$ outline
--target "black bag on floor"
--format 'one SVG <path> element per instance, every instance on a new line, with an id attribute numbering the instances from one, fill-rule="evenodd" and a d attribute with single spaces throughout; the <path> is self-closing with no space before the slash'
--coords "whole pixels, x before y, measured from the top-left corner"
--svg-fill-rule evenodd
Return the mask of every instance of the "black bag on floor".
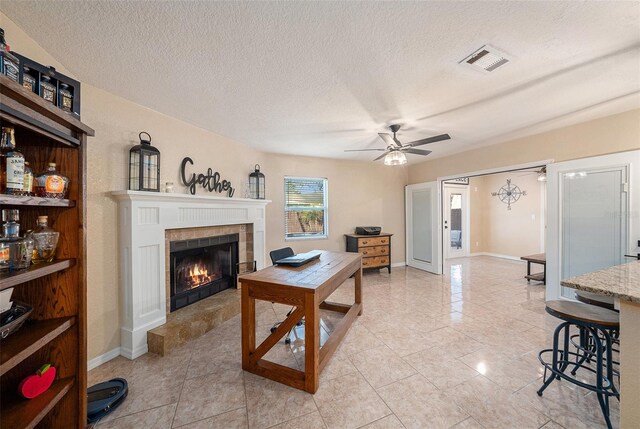
<path id="1" fill-rule="evenodd" d="M 100 383 L 90 387 L 87 391 L 87 405 L 88 423 L 95 423 L 118 407 L 124 400 L 127 396 L 128 392 L 128 384 L 126 380 L 122 378 L 115 378 L 108 381 Z"/>

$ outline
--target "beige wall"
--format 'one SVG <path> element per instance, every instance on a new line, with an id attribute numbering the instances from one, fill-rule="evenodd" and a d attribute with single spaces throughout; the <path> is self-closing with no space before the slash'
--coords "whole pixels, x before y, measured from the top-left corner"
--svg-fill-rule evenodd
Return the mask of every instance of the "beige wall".
<path id="1" fill-rule="evenodd" d="M 543 233 L 544 229 L 543 206 L 544 183 L 536 181 L 538 176 L 534 173 L 510 172 L 470 178 L 470 246 L 470 253 L 489 253 L 495 255 L 518 257 L 541 252 L 544 248 Z M 507 179 L 528 193 L 511 206 L 511 210 L 507 210 L 507 205 L 490 194 L 506 184 Z"/>
<path id="2" fill-rule="evenodd" d="M 291 246 L 297 253 L 315 249 L 346 250 L 344 234 L 354 232 L 355 225 L 373 225 L 382 226 L 384 231 L 393 234 L 392 243 L 392 263 L 403 262 L 405 250 L 404 237 L 404 187 L 407 181 L 407 168 L 390 168 L 380 164 L 266 154 L 262 170 L 267 177 L 267 198 L 273 201 L 267 207 L 268 228 L 267 233 L 267 249 Z M 284 241 L 284 176 L 321 177 L 328 177 L 329 213 L 329 238 L 325 240 L 296 240 Z"/>
<path id="3" fill-rule="evenodd" d="M 433 181 L 439 176 L 462 175 L 473 172 L 549 159 L 561 161 L 618 152 L 640 148 L 640 110 L 634 110 L 539 134 L 466 152 L 409 166 L 409 184 Z"/>
<path id="4" fill-rule="evenodd" d="M 469 228 L 470 240 L 469 250 L 470 254 L 484 253 L 487 246 L 484 227 L 485 219 L 486 206 L 488 198 L 485 194 L 484 176 L 472 177 L 469 180 Z"/>
<path id="5" fill-rule="evenodd" d="M 88 295 L 88 358 L 92 359 L 120 346 L 119 321 L 120 316 L 117 241 L 117 205 L 110 195 L 111 191 L 127 189 L 128 148 L 138 143 L 138 133 L 144 130 L 152 135 L 153 143 L 161 152 L 161 183 L 173 180 L 179 193 L 186 189 L 179 183 L 178 168 L 183 157 L 190 156 L 195 160 L 194 171 L 205 171 L 209 167 L 220 172 L 222 177 L 231 181 L 236 188 L 235 197 L 242 197 L 242 185 L 257 162 L 266 176 L 267 198 L 274 200 L 267 208 L 267 249 L 291 245 L 297 252 L 314 249 L 345 250 L 343 234 L 353 232 L 354 225 L 365 224 L 382 225 L 386 231 L 395 234 L 392 244 L 392 263 L 404 262 L 404 208 L 403 188 L 407 180 L 407 168 L 390 168 L 367 162 L 350 162 L 325 159 L 266 154 L 234 141 L 151 110 L 87 84 L 82 84 L 82 120 L 96 130 L 96 136 L 88 141 L 87 221 Z M 326 177 L 329 181 L 329 239 L 321 240 L 284 242 L 283 180 L 285 175 Z M 67 71 L 5 16 L 0 13 L 0 21 L 14 50 L 44 64 L 52 64 L 63 73 Z"/>
<path id="6" fill-rule="evenodd" d="M 119 294 L 119 279 L 117 203 L 110 195 L 110 191 L 127 189 L 127 177 L 128 149 L 138 142 L 138 132 L 144 130 L 151 134 L 153 143 L 161 152 L 161 184 L 172 180 L 180 192 L 184 187 L 179 185 L 178 174 L 179 163 L 184 156 L 190 156 L 195 160 L 194 171 L 204 171 L 211 166 L 238 187 L 253 162 L 262 163 L 262 154 L 245 146 L 132 103 L 89 85 L 82 85 L 82 120 L 96 130 L 96 136 L 88 141 L 87 215 L 88 263 L 88 355 L 90 359 L 120 346 L 119 319 L 120 315 Z"/>

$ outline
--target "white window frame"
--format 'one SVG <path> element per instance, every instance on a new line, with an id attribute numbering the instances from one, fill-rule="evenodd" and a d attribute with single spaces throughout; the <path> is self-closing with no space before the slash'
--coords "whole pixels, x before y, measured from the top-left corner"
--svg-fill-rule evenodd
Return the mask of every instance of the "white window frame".
<path id="1" fill-rule="evenodd" d="M 329 217 L 328 213 L 329 209 L 328 188 L 328 178 L 319 177 L 285 176 L 283 181 L 284 199 L 284 217 L 285 241 L 317 240 L 328 239 L 329 233 Z M 292 235 L 288 235 L 286 232 L 287 214 L 288 210 L 286 202 L 287 182 L 293 180 L 323 180 L 323 196 L 324 204 L 322 209 L 316 209 L 325 211 L 323 219 L 324 223 L 324 234 L 308 235 L 302 235 L 298 236 Z M 304 208 L 308 210 L 310 208 Z"/>

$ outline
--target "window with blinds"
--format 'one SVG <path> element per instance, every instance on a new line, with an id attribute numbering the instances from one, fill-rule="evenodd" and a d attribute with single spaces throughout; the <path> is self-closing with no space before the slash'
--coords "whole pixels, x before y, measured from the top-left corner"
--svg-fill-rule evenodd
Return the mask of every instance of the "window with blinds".
<path id="1" fill-rule="evenodd" d="M 328 208 L 327 179 L 321 178 L 289 177 L 285 177 L 285 238 L 290 239 L 321 238 L 328 238 Z"/>

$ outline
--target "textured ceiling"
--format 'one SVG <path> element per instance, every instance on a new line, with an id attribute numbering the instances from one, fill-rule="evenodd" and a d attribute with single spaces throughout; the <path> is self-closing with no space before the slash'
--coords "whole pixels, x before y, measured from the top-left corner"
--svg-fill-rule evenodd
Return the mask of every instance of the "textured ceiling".
<path id="1" fill-rule="evenodd" d="M 375 152 L 344 153 L 343 149 L 381 148 L 385 146 L 375 134 L 396 121 L 407 125 L 398 138 L 405 142 L 447 132 L 453 140 L 429 145 L 431 159 L 505 140 L 640 107 L 640 2 L 629 2 L 311 2 L 108 1 L 1 1 L 0 9 L 81 80 L 145 106 L 266 151 L 314 156 L 367 160 L 379 155 Z M 460 66 L 457 62 L 488 42 L 512 56 L 512 62 L 488 75 Z M 423 157 L 409 155 L 410 162 L 423 161 Z"/>

